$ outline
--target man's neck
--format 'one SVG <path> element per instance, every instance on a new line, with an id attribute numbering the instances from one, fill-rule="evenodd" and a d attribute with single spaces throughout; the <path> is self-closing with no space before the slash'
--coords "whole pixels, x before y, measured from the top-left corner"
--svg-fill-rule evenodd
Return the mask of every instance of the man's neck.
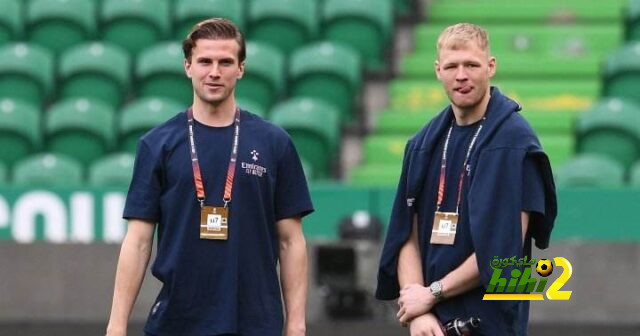
<path id="1" fill-rule="evenodd" d="M 199 99 L 195 99 L 192 106 L 195 120 L 208 126 L 217 127 L 223 127 L 231 125 L 233 123 L 236 109 L 235 99 L 231 95 L 229 98 L 217 106 L 203 102 Z"/>
<path id="2" fill-rule="evenodd" d="M 453 112 L 458 126 L 465 126 L 473 124 L 483 118 L 486 112 L 487 108 L 490 98 L 490 91 L 488 91 L 479 104 L 476 105 L 467 109 L 462 108 L 452 105 Z"/>

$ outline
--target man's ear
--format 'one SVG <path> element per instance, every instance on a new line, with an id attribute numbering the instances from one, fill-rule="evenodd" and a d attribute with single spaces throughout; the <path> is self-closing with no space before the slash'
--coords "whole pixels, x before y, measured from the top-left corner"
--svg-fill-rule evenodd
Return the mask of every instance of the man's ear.
<path id="1" fill-rule="evenodd" d="M 190 60 L 185 58 L 183 61 L 184 70 L 187 77 L 190 78 L 192 77 L 190 72 L 191 62 Z"/>
<path id="2" fill-rule="evenodd" d="M 438 60 L 435 60 L 434 65 L 434 69 L 437 79 L 440 80 L 440 66 Z"/>
<path id="3" fill-rule="evenodd" d="M 238 80 L 242 78 L 244 74 L 245 68 L 245 61 L 242 61 L 239 65 L 239 73 L 237 77 Z"/>

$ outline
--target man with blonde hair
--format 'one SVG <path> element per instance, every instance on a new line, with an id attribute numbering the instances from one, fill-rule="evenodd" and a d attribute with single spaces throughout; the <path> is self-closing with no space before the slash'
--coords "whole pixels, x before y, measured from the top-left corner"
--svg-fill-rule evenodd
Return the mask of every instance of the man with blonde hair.
<path id="1" fill-rule="evenodd" d="M 539 248 L 547 247 L 557 211 L 555 189 L 549 162 L 532 129 L 518 112 L 522 107 L 489 84 L 497 69 L 496 59 L 491 56 L 488 35 L 484 29 L 473 24 L 461 23 L 446 28 L 438 38 L 435 72 L 451 103 L 407 143 L 402 171 L 379 269 L 376 297 L 383 300 L 398 299 L 399 310 L 397 316 L 400 322 L 409 325 L 411 335 L 443 335 L 442 324 L 457 318 L 479 317 L 482 322 L 473 335 L 523 335 L 527 333 L 528 301 L 482 301 L 492 275 L 491 260 L 497 256 L 502 258 L 531 256 L 532 237 Z M 508 274 L 518 266 L 507 266 L 502 274 Z"/>

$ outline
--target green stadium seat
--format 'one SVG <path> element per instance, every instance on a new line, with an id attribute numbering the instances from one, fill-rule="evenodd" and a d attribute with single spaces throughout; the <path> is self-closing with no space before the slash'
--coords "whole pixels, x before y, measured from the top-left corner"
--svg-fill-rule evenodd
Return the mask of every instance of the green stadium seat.
<path id="1" fill-rule="evenodd" d="M 640 0 L 628 0 L 628 6 L 625 12 L 625 39 L 628 41 L 640 41 Z"/>
<path id="2" fill-rule="evenodd" d="M 568 133 L 566 134 L 539 134 L 539 140 L 545 152 L 549 158 L 552 167 L 558 167 L 572 157 L 574 153 L 575 143 L 573 135 Z"/>
<path id="3" fill-rule="evenodd" d="M 186 110 L 186 106 L 176 101 L 164 98 L 148 97 L 133 102 L 126 106 L 122 111 L 118 127 L 120 144 L 119 148 L 123 151 L 135 154 L 140 137 L 154 127 L 168 120 L 173 117 L 178 113 Z"/>
<path id="4" fill-rule="evenodd" d="M 577 126 L 578 152 L 600 154 L 616 161 L 626 169 L 630 168 L 633 163 L 640 158 L 640 107 L 631 101 L 618 98 L 604 99 L 580 116 Z"/>
<path id="5" fill-rule="evenodd" d="M 115 109 L 122 104 L 128 93 L 131 85 L 130 74 L 131 62 L 128 53 L 120 47 L 114 44 L 98 42 L 90 42 L 72 48 L 66 51 L 61 55 L 59 69 L 59 80 L 58 95 L 60 99 L 85 97 L 99 100 Z"/>
<path id="6" fill-rule="evenodd" d="M 316 178 L 329 177 L 330 167 L 337 151 L 339 138 L 339 113 L 333 106 L 321 100 L 310 98 L 298 97 L 290 99 L 275 106 L 271 112 L 271 121 L 283 128 L 290 134 L 300 156 L 310 164 Z"/>
<path id="7" fill-rule="evenodd" d="M 22 187 L 39 188 L 78 188 L 82 187 L 83 177 L 83 172 L 82 165 L 72 158 L 60 154 L 48 153 L 41 153 L 29 157 L 17 163 L 13 171 L 13 185 Z"/>
<path id="8" fill-rule="evenodd" d="M 55 103 L 46 113 L 46 117 L 44 131 L 46 139 L 46 146 L 49 152 L 66 155 L 85 165 L 103 156 L 112 149 L 115 139 L 115 112 L 111 107 L 99 101 L 82 98 L 71 98 Z"/>
<path id="9" fill-rule="evenodd" d="M 80 0 L 32 0 L 28 2 L 26 20 L 26 31 L 31 42 L 38 44 L 47 48 L 53 52 L 59 54 L 68 48 L 87 40 L 93 39 L 96 33 L 96 5 L 95 1 Z"/>
<path id="10" fill-rule="evenodd" d="M 377 123 L 376 134 L 381 135 L 400 135 L 409 136 L 417 132 L 429 122 L 439 111 L 436 109 L 423 109 L 417 110 L 388 108 L 380 113 Z"/>
<path id="11" fill-rule="evenodd" d="M 183 40 L 191 30 L 194 25 L 201 21 L 214 17 L 220 17 L 228 19 L 235 23 L 240 30 L 244 32 L 245 25 L 244 18 L 244 1 L 212 0 L 181 0 L 175 1 L 174 18 L 174 29 L 175 33 L 174 37 L 179 40 Z"/>
<path id="12" fill-rule="evenodd" d="M 265 108 L 261 105 L 258 103 L 247 98 L 237 98 L 236 101 L 237 106 L 246 111 L 250 112 L 263 118 L 267 118 L 267 112 Z"/>
<path id="13" fill-rule="evenodd" d="M 124 190 L 128 188 L 132 178 L 134 162 L 134 156 L 130 153 L 116 153 L 104 157 L 92 163 L 89 169 L 89 184 L 94 187 L 107 187 L 120 188 Z"/>
<path id="14" fill-rule="evenodd" d="M 393 0 L 393 9 L 396 16 L 398 16 L 402 17 L 411 15 L 413 11 L 413 7 L 412 2 L 411 0 Z"/>
<path id="15" fill-rule="evenodd" d="M 289 54 L 294 50 L 316 37 L 318 26 L 317 1 L 279 0 L 249 0 L 249 7 L 248 15 L 249 23 L 249 39 L 253 41 L 259 41 L 271 44 L 285 54 Z"/>
<path id="16" fill-rule="evenodd" d="M 103 0 L 102 8 L 100 15 L 102 39 L 120 46 L 127 50 L 133 55 L 137 55 L 139 52 L 165 38 L 168 34 L 170 27 L 170 5 L 168 0 Z"/>
<path id="17" fill-rule="evenodd" d="M 606 157 L 595 154 L 582 154 L 574 157 L 559 168 L 556 172 L 556 185 L 559 187 L 597 187 L 602 188 L 621 187 L 624 182 L 624 168 L 616 162 Z"/>
<path id="18" fill-rule="evenodd" d="M 320 42 L 311 44 L 296 50 L 291 56 L 289 72 L 289 86 L 291 96 L 298 96 L 318 98 L 334 105 L 340 112 L 342 123 L 352 121 L 355 117 L 353 112 L 354 98 L 358 96 L 361 86 L 361 62 L 357 51 L 346 45 L 329 42 Z"/>
<path id="19" fill-rule="evenodd" d="M 576 120 L 579 114 L 571 111 L 533 111 L 525 108 L 521 113 L 529 123 L 537 134 L 570 134 L 573 132 Z"/>
<path id="20" fill-rule="evenodd" d="M 640 90 L 638 90 L 638 84 L 640 81 L 640 42 L 630 42 L 625 45 L 613 53 L 607 58 L 603 67 L 602 75 L 603 79 L 603 96 L 607 96 L 628 98 L 633 100 L 637 103 L 640 103 Z"/>
<path id="21" fill-rule="evenodd" d="M 9 98 L 4 98 L 0 100 L 0 161 L 9 166 L 35 152 L 40 146 L 40 112 L 36 106 L 17 100 Z"/>
<path id="22" fill-rule="evenodd" d="M 408 138 L 410 137 L 393 135 L 372 135 L 365 137 L 364 142 L 363 160 L 364 164 L 391 164 L 399 162 L 402 162 L 404 155 L 404 151 Z"/>
<path id="23" fill-rule="evenodd" d="M 184 58 L 182 51 L 181 46 L 178 42 L 163 42 L 142 51 L 136 62 L 135 74 L 137 85 L 138 97 L 165 97 L 179 102 L 185 105 L 191 105 L 193 98 L 193 90 L 191 82 L 185 75 L 183 62 Z"/>
<path id="24" fill-rule="evenodd" d="M 392 24 L 392 4 L 390 0 L 325 0 L 322 15 L 323 37 L 328 40 L 347 44 L 359 51 L 364 63 L 369 70 L 381 70 L 385 66 L 383 54 L 391 38 Z"/>
<path id="25" fill-rule="evenodd" d="M 636 187 L 640 187 L 640 161 L 637 161 L 632 168 L 630 172 L 630 176 L 629 181 L 631 186 Z"/>
<path id="26" fill-rule="evenodd" d="M 9 44 L 0 47 L 0 97 L 13 97 L 39 106 L 43 105 L 53 88 L 54 68 L 53 57 L 51 53 L 45 49 L 36 45 L 21 43 Z"/>
<path id="27" fill-rule="evenodd" d="M 238 81 L 236 89 L 237 97 L 252 100 L 267 109 L 271 108 L 281 95 L 285 85 L 285 59 L 283 54 L 276 48 L 264 42 L 249 42 L 247 45 L 247 55 L 245 65 L 245 72 L 243 78 Z"/>
<path id="28" fill-rule="evenodd" d="M 397 187 L 401 172 L 401 160 L 397 164 L 367 164 L 359 166 L 352 170 L 349 179 L 349 184 L 353 186 Z"/>
<path id="29" fill-rule="evenodd" d="M 449 0 L 445 1 L 433 1 L 425 9 L 431 22 L 438 23 L 445 23 L 472 22 L 483 25 L 498 22 L 518 24 L 531 23 L 590 23 L 594 22 L 605 23 L 618 23 L 622 21 L 622 9 L 628 0 L 595 1 L 569 0 L 558 1 L 554 0 L 540 0 L 535 2 L 520 0 L 498 0 L 486 1 L 464 0 Z"/>
<path id="30" fill-rule="evenodd" d="M 18 40 L 22 37 L 24 25 L 22 13 L 23 13 L 23 7 L 25 2 L 21 0 L 3 0 L 2 10 L 0 12 L 0 45 L 3 45 L 13 40 Z"/>

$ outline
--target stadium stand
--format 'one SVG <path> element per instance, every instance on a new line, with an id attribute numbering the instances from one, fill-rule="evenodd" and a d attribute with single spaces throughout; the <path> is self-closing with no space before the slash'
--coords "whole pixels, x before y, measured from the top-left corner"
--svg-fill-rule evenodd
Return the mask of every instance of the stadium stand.
<path id="1" fill-rule="evenodd" d="M 126 0 L 102 0 L 102 4 L 100 14 L 100 20 L 102 40 L 111 42 L 124 48 L 134 56 L 146 48 L 162 40 L 167 36 L 171 25 L 170 8 L 170 4 L 168 0 L 138 0 L 134 1 Z"/>
<path id="2" fill-rule="evenodd" d="M 119 107 L 126 99 L 131 86 L 130 80 L 131 58 L 125 50 L 114 44 L 98 42 L 89 42 L 66 50 L 61 54 L 58 69 L 58 79 L 57 92 L 58 99 L 77 98 L 81 97 L 97 99 L 114 108 Z"/>
<path id="3" fill-rule="evenodd" d="M 28 2 L 26 18 L 26 28 L 28 39 L 31 42 L 42 46 L 57 54 L 58 54 L 71 47 L 84 41 L 94 39 L 96 32 L 96 25 L 95 14 L 97 10 L 95 1 L 79 0 L 32 0 Z"/>
<path id="4" fill-rule="evenodd" d="M 637 88 L 637 84 L 640 80 L 640 42 L 631 42 L 621 47 L 613 53 L 607 58 L 602 72 L 603 92 L 603 96 L 612 96 L 628 98 L 634 100 L 636 103 L 640 103 L 640 94 Z"/>
<path id="5" fill-rule="evenodd" d="M 128 188 L 131 180 L 134 162 L 134 155 L 130 153 L 115 153 L 103 157 L 92 163 L 89 169 L 89 176 L 88 181 L 91 186 L 98 187 L 104 187 L 124 189 Z"/>
<path id="6" fill-rule="evenodd" d="M 40 127 L 40 112 L 37 107 L 31 104 L 10 98 L 0 99 L 0 163 L 10 166 L 33 153 L 40 147 L 40 140 L 41 136 Z"/>
<path id="7" fill-rule="evenodd" d="M 333 104 L 340 113 L 342 124 L 354 120 L 354 102 L 361 88 L 361 65 L 360 58 L 356 51 L 345 45 L 329 42 L 317 42 L 319 43 L 308 44 L 298 49 L 291 55 L 289 69 L 289 80 L 288 87 L 291 96 L 314 97 Z"/>
<path id="8" fill-rule="evenodd" d="M 177 101 L 186 106 L 190 104 L 193 98 L 193 93 L 190 80 L 185 75 L 183 63 L 184 58 L 180 42 L 161 42 L 143 50 L 137 58 L 135 68 L 135 80 L 138 97 L 163 97 Z"/>
<path id="9" fill-rule="evenodd" d="M 251 40 L 258 41 L 270 44 L 278 49 L 286 55 L 290 54 L 295 49 L 316 38 L 318 30 L 317 1 L 311 1 L 266 0 L 250 0 L 249 5 L 248 13 L 249 24 L 247 37 Z"/>
<path id="10" fill-rule="evenodd" d="M 41 107 L 49 97 L 52 91 L 54 83 L 54 62 L 53 55 L 47 50 L 39 46 L 26 43 L 19 42 L 17 43 L 10 43 L 0 47 L 0 97 L 11 97 L 21 99 Z"/>
<path id="11" fill-rule="evenodd" d="M 559 187 L 589 187 L 612 188 L 621 187 L 624 183 L 624 168 L 618 163 L 603 156 L 595 154 L 582 154 L 572 158 L 557 170 L 556 175 L 556 185 Z"/>
<path id="12" fill-rule="evenodd" d="M 115 112 L 111 107 L 99 101 L 85 98 L 72 98 L 64 100 L 60 100 L 49 108 L 46 112 L 44 130 L 46 149 L 52 153 L 62 154 L 74 159 L 86 166 L 111 151 L 115 140 Z"/>
<path id="13" fill-rule="evenodd" d="M 247 56 L 248 60 L 245 63 L 245 72 L 242 79 L 237 82 L 237 97 L 250 100 L 260 105 L 265 109 L 271 108 L 275 102 L 279 100 L 286 84 L 285 75 L 285 57 L 279 49 L 267 43 L 263 42 L 252 41 L 247 43 Z"/>
<path id="14" fill-rule="evenodd" d="M 170 99 L 157 97 L 146 97 L 132 102 L 123 108 L 120 115 L 120 119 L 117 127 L 118 131 L 119 149 L 126 152 L 135 153 L 136 151 L 139 138 L 152 128 L 166 121 L 185 109 L 185 106 L 178 102 Z"/>
<path id="15" fill-rule="evenodd" d="M 242 31 L 245 31 L 245 21 L 244 10 L 245 1 L 211 0 L 180 0 L 174 2 L 173 25 L 174 29 L 174 33 L 173 37 L 178 40 L 184 39 L 195 24 L 205 19 L 213 17 L 221 17 L 229 19 L 235 23 Z"/>
<path id="16" fill-rule="evenodd" d="M 339 112 L 328 103 L 314 98 L 296 97 L 280 103 L 273 108 L 270 114 L 271 121 L 285 129 L 291 136 L 301 158 L 308 162 L 313 170 L 314 176 L 322 178 L 330 177 L 330 172 L 340 140 L 339 119 Z"/>
<path id="17" fill-rule="evenodd" d="M 3 0 L 3 9 L 0 13 L 0 45 L 4 45 L 10 41 L 18 40 L 22 37 L 23 33 L 24 24 L 22 15 L 23 11 L 24 3 L 22 0 Z"/>
<path id="18" fill-rule="evenodd" d="M 26 158 L 17 163 L 13 171 L 13 184 L 17 186 L 47 188 L 76 188 L 81 187 L 83 179 L 83 172 L 82 165 L 73 159 L 60 154 L 46 153 L 41 153 Z"/>

